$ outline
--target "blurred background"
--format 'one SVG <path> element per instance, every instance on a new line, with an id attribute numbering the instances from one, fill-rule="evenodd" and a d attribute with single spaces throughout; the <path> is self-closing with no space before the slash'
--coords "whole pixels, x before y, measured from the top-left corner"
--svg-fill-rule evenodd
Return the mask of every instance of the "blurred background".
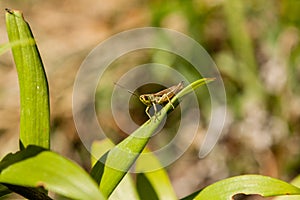
<path id="1" fill-rule="evenodd" d="M 201 160 L 197 156 L 203 135 L 199 134 L 191 146 L 181 158 L 167 168 L 173 185 L 178 197 L 183 197 L 215 181 L 235 175 L 255 173 L 274 177 L 289 181 L 300 173 L 300 50 L 299 42 L 300 14 L 300 1 L 290 0 L 250 0 L 176 0 L 168 1 L 154 0 L 150 1 L 142 0 L 127 1 L 123 0 L 100 1 L 92 0 L 79 0 L 75 1 L 65 0 L 40 1 L 36 0 L 22 1 L 1 0 L 0 5 L 0 44 L 8 42 L 5 25 L 5 8 L 22 10 L 33 31 L 47 72 L 51 97 L 52 149 L 76 161 L 88 170 L 89 166 L 89 157 L 87 151 L 78 138 L 72 116 L 72 90 L 77 71 L 84 59 L 94 47 L 112 35 L 133 28 L 151 26 L 168 28 L 184 33 L 199 42 L 208 52 L 214 60 L 222 76 L 225 86 L 227 98 L 227 117 L 223 133 L 218 143 L 209 156 Z M 11 52 L 0 55 L 0 158 L 10 152 L 18 150 L 19 113 L 19 95 L 17 75 L 12 59 Z M 110 73 L 117 74 L 135 65 L 149 61 L 149 52 L 144 52 L 148 57 L 132 54 L 129 59 L 118 60 Z M 96 98 L 99 117 L 106 116 L 105 104 L 100 99 L 109 91 L 99 89 Z M 104 118 L 107 129 L 115 133 L 115 142 L 125 137 L 108 116 Z M 173 65 L 181 60 L 160 52 L 161 61 Z M 144 112 L 145 106 L 135 108 L 145 118 Z M 200 128 L 199 132 L 205 133 L 206 127 L 205 122 Z M 210 103 L 205 101 L 199 104 L 204 109 Z M 208 120 L 204 111 L 203 120 Z M 108 82 L 104 80 L 103 87 Z"/>

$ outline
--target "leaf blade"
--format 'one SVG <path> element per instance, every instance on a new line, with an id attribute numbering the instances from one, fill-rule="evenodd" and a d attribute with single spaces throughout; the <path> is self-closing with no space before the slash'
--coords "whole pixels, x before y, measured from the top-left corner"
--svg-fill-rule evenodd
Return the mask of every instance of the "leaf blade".
<path id="1" fill-rule="evenodd" d="M 117 199 L 122 199 L 139 200 L 139 198 L 135 187 L 132 178 L 130 174 L 126 174 L 120 183 L 112 193 L 110 197 L 110 199 L 119 200 Z M 115 146 L 114 142 L 113 144 L 109 139 L 104 139 L 102 140 L 93 142 L 91 150 L 92 162 L 93 167 L 95 165 L 97 161 L 95 158 L 98 158 L 105 154 L 106 154 L 107 151 Z M 104 164 L 102 163 L 100 162 L 100 164 Z"/>
<path id="2" fill-rule="evenodd" d="M 30 153 L 32 145 L 14 155 L 10 155 L 10 159 L 15 161 L 9 165 L 4 165 L 0 174 L 0 182 L 3 183 L 28 187 L 42 187 L 46 189 L 65 196 L 74 199 L 104 199 L 96 184 L 86 172 L 76 164 L 53 152 L 44 150 L 35 153 Z M 24 156 L 29 152 L 31 156 Z M 25 159 L 18 159 L 22 157 Z M 21 157 L 20 154 L 24 154 Z"/>
<path id="3" fill-rule="evenodd" d="M 229 200 L 236 194 L 242 193 L 247 195 L 254 194 L 258 194 L 264 197 L 276 196 L 289 194 L 292 195 L 300 194 L 300 188 L 297 187 L 280 180 L 273 178 L 265 176 L 257 175 L 244 175 L 230 178 L 222 180 L 211 185 L 205 188 L 196 196 L 195 200 L 204 200 L 208 199 L 221 200 L 227 199 Z"/>
<path id="4" fill-rule="evenodd" d="M 143 153 L 148 153 L 143 157 L 139 157 L 136 163 L 136 171 L 139 172 L 143 172 L 143 174 L 137 176 L 137 185 L 138 191 L 140 195 L 144 195 L 149 196 L 150 191 L 144 191 L 144 188 L 140 187 L 138 187 L 139 185 L 143 184 L 142 181 L 147 182 L 145 183 L 149 182 L 149 187 L 152 187 L 158 198 L 158 199 L 163 200 L 174 200 L 178 199 L 174 191 L 170 180 L 166 171 L 154 154 L 147 148 L 145 148 Z M 158 170 L 147 172 L 147 168 L 149 171 L 149 166 L 153 167 Z"/>
<path id="5" fill-rule="evenodd" d="M 20 142 L 21 148 L 31 145 L 36 145 L 50 149 L 50 122 L 49 95 L 47 79 L 41 58 L 29 25 L 24 19 L 20 11 L 5 9 L 7 10 L 6 17 L 6 24 L 8 36 L 11 45 L 12 51 L 18 74 L 20 93 Z"/>
<path id="6" fill-rule="evenodd" d="M 300 195 L 294 195 L 292 196 L 280 196 L 273 199 L 275 200 L 298 200 L 300 199 Z M 300 175 L 297 176 L 297 177 L 293 179 L 290 183 L 293 185 L 298 186 L 296 187 L 300 187 Z"/>

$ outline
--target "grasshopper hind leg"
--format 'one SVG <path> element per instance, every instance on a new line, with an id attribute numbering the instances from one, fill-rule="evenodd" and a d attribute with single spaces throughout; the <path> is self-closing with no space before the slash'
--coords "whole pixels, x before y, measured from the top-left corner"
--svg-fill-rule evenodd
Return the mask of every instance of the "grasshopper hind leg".
<path id="1" fill-rule="evenodd" d="M 168 94 L 164 94 L 163 97 L 166 97 L 168 101 L 171 105 L 174 111 L 175 108 L 170 99 L 168 96 Z"/>

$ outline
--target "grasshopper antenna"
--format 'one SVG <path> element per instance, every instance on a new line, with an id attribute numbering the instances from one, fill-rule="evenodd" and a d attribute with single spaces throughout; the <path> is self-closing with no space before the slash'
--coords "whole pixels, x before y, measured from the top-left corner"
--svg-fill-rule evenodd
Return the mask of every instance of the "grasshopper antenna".
<path id="1" fill-rule="evenodd" d="M 135 93 L 129 90 L 123 86 L 115 82 L 114 83 L 114 84 L 124 89 L 125 89 L 130 93 L 134 95 L 139 98 L 139 97 L 140 96 Z"/>

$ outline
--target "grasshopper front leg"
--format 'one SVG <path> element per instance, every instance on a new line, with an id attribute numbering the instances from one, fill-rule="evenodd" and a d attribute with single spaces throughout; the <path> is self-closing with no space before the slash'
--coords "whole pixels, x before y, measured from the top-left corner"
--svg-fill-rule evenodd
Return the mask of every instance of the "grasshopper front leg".
<path id="1" fill-rule="evenodd" d="M 149 118 L 150 120 L 151 118 L 151 116 L 149 112 L 150 106 L 147 106 L 146 110 L 145 111 L 147 115 Z"/>

